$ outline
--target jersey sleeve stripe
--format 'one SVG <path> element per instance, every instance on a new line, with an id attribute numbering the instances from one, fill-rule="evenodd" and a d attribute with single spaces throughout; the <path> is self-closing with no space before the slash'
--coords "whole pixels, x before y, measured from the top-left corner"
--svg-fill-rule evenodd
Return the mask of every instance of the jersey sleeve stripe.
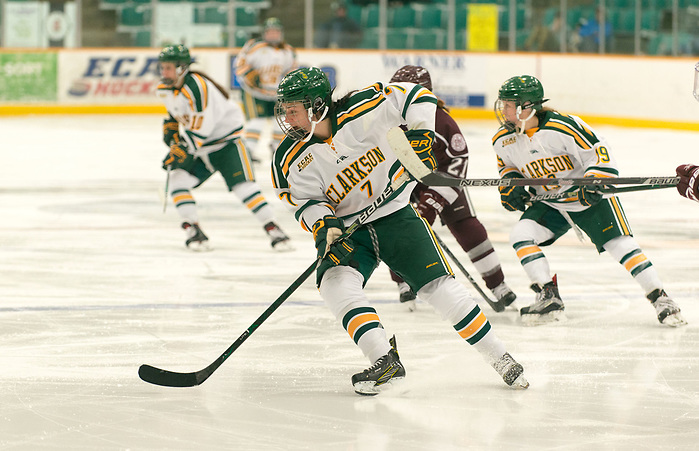
<path id="1" fill-rule="evenodd" d="M 503 136 L 509 133 L 510 133 L 510 131 L 504 128 L 502 128 L 496 133 L 492 139 L 492 144 L 495 145 L 496 141 Z"/>
<path id="2" fill-rule="evenodd" d="M 284 156 L 283 162 L 281 167 L 282 167 L 283 174 L 288 175 L 291 164 L 296 157 L 302 150 L 304 146 L 304 142 L 297 142 Z"/>
<path id="3" fill-rule="evenodd" d="M 346 121 L 351 120 L 358 117 L 367 112 L 372 110 L 382 103 L 385 99 L 384 95 L 380 95 L 368 101 L 360 104 L 343 114 L 338 117 L 337 122 L 338 128 Z"/>
<path id="4" fill-rule="evenodd" d="M 553 128 L 573 137 L 578 145 L 580 147 L 584 149 L 591 149 L 592 145 L 581 133 L 573 128 L 567 124 L 560 122 L 549 120 L 545 127 L 549 128 Z"/>

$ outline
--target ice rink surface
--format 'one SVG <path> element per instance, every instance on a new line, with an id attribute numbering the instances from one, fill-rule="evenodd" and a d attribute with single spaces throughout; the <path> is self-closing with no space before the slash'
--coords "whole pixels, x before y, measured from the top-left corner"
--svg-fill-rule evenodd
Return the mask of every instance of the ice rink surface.
<path id="1" fill-rule="evenodd" d="M 2 118 L 0 131 L 5 140 L 0 175 L 0 198 L 4 212 L 0 235 L 0 450 L 440 450 L 604 450 L 697 449 L 699 430 L 699 204 L 681 198 L 674 189 L 623 194 L 622 201 L 638 241 L 656 267 L 669 294 L 678 302 L 689 325 L 679 329 L 662 328 L 639 287 L 619 264 L 570 232 L 553 246 L 544 249 L 558 278 L 569 321 L 559 326 L 523 327 L 515 310 L 498 314 L 483 306 L 495 330 L 524 368 L 532 387 L 525 391 L 511 391 L 485 361 L 423 302 L 413 314 L 397 302 L 398 293 L 383 265 L 366 285 L 389 335 L 395 333 L 407 376 L 404 383 L 374 398 L 355 395 L 349 377 L 369 364 L 323 304 L 312 280 L 305 283 L 201 387 L 173 389 L 149 385 L 138 378 L 137 368 L 144 363 L 176 371 L 199 371 L 215 359 L 277 298 L 316 257 L 312 241 L 273 195 L 267 163 L 256 167 L 258 179 L 281 224 L 296 244 L 296 252 L 274 254 L 262 229 L 217 175 L 196 191 L 202 225 L 216 250 L 198 255 L 185 250 L 180 222 L 171 204 L 163 215 L 162 193 L 166 174 L 159 165 L 166 152 L 161 139 L 161 116 L 62 116 Z M 699 162 L 699 132 L 600 127 L 626 176 L 672 176 L 678 163 Z M 496 188 L 473 188 L 469 192 L 502 262 L 508 283 L 517 292 L 520 307 L 534 301 L 526 277 L 508 243 L 508 232 L 519 216 L 502 209 Z M 490 139 L 496 128 L 495 122 L 461 122 L 471 150 L 470 178 L 497 177 Z M 483 288 L 484 283 L 445 227 L 435 229 Z M 465 276 L 455 276 L 470 288 Z"/>

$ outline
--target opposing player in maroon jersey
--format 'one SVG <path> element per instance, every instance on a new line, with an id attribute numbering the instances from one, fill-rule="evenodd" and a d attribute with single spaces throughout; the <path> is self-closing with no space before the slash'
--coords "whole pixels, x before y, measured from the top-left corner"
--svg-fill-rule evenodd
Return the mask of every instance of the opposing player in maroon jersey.
<path id="1" fill-rule="evenodd" d="M 468 255 L 489 289 L 493 292 L 501 311 L 516 299 L 516 295 L 505 282 L 499 259 L 489 239 L 485 228 L 478 218 L 465 188 L 447 187 L 429 187 L 419 183 L 411 196 L 417 211 L 432 225 L 438 215 L 449 229 L 459 244 Z M 439 99 L 436 113 L 435 138 L 432 150 L 438 164 L 437 170 L 462 178 L 466 177 L 468 162 L 468 149 L 466 141 L 457 124 L 451 116 L 443 101 Z M 390 82 L 411 82 L 432 90 L 431 75 L 423 66 L 405 65 L 392 76 Z M 400 301 L 407 304 L 410 311 L 414 310 L 416 294 L 395 273 L 391 273 L 392 279 L 398 283 L 400 292 Z"/>

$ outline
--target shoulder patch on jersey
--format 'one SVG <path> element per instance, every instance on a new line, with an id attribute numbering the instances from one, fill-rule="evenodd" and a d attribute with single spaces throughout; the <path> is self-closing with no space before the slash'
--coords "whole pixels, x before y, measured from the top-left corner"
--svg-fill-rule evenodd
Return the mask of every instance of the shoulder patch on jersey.
<path id="1" fill-rule="evenodd" d="M 461 152 L 465 150 L 466 148 L 466 141 L 464 137 L 461 133 L 455 133 L 455 134 L 451 136 L 450 145 L 450 146 L 454 151 Z"/>
<path id="2" fill-rule="evenodd" d="M 313 160 L 313 155 L 312 153 L 308 153 L 301 161 L 296 164 L 297 169 L 298 167 L 298 172 L 300 172 L 308 166 Z"/>

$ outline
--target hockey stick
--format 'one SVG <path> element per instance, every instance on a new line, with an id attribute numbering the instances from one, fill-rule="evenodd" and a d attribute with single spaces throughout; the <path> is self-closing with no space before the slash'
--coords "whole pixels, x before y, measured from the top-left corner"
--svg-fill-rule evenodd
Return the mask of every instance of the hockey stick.
<path id="1" fill-rule="evenodd" d="M 494 311 L 501 312 L 505 310 L 505 306 L 502 305 L 496 301 L 491 300 L 484 292 L 472 277 L 446 245 L 437 234 L 433 229 L 433 234 L 441 247 L 446 253 L 454 263 L 461 271 L 466 277 L 476 290 Z"/>
<path id="2" fill-rule="evenodd" d="M 679 181 L 679 177 L 675 176 L 659 177 L 619 177 L 599 178 L 595 177 L 562 179 L 556 178 L 540 178 L 536 179 L 518 178 L 492 179 L 472 179 L 460 178 L 444 173 L 430 171 L 419 158 L 408 141 L 402 129 L 395 127 L 389 131 L 387 137 L 389 144 L 400 161 L 412 176 L 424 184 L 430 186 L 546 186 L 550 185 L 567 186 L 585 186 L 590 185 L 601 186 L 622 184 L 645 185 L 662 185 L 675 186 Z"/>
<path id="3" fill-rule="evenodd" d="M 623 187 L 618 188 L 613 186 L 602 186 L 595 188 L 600 192 L 604 194 L 617 194 L 629 192 L 652 190 L 658 189 L 671 188 L 675 187 L 675 184 L 669 184 L 665 185 L 643 185 Z M 570 192 L 543 194 L 532 196 L 527 201 L 532 202 L 544 200 L 549 200 L 574 197 L 576 193 L 573 191 L 568 191 Z"/>
<path id="4" fill-rule="evenodd" d="M 165 214 L 168 203 L 169 191 L 169 185 L 171 170 L 171 165 L 167 165 L 167 172 L 164 191 L 163 210 L 163 214 L 164 212 Z"/>
<path id="5" fill-rule="evenodd" d="M 227 360 L 230 356 L 282 303 L 286 301 L 297 288 L 301 286 L 314 271 L 320 259 L 317 259 L 247 328 L 218 358 L 205 368 L 195 372 L 183 373 L 160 369 L 146 364 L 139 366 L 139 377 L 146 382 L 156 385 L 174 387 L 190 387 L 200 385 Z M 369 207 L 362 212 L 359 216 L 346 230 L 341 238 L 346 238 L 352 234 L 399 188 L 410 178 L 405 171 L 388 186 Z"/>

